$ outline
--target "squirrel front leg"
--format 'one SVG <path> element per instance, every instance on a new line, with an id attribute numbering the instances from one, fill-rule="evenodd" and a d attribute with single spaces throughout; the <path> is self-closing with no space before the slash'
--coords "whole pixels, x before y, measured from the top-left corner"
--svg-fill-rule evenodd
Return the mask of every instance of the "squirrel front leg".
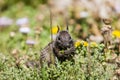
<path id="1" fill-rule="evenodd" d="M 73 55 L 75 53 L 75 49 L 76 48 L 72 47 L 66 50 L 60 50 L 55 48 L 53 49 L 55 53 L 58 57 L 61 57 L 69 55 L 72 53 Z"/>
<path id="2" fill-rule="evenodd" d="M 75 53 L 75 49 L 76 48 L 72 47 L 66 50 L 64 50 L 64 55 L 74 54 Z"/>

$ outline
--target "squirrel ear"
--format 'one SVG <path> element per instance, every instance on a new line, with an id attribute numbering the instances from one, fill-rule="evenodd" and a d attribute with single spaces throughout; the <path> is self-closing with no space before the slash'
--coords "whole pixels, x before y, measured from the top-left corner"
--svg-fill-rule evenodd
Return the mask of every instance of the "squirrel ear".
<path id="1" fill-rule="evenodd" d="M 68 24 L 66 27 L 66 31 L 69 31 Z"/>
<path id="2" fill-rule="evenodd" d="M 60 27 L 61 26 L 57 25 L 58 31 L 57 29 L 57 33 L 60 31 Z"/>
<path id="3" fill-rule="evenodd" d="M 69 31 L 68 24 L 68 19 L 66 17 L 66 31 Z"/>

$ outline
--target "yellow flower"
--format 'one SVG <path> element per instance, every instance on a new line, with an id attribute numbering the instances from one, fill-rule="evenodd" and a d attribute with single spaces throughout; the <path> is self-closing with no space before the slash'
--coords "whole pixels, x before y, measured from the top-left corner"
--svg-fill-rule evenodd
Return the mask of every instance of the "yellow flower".
<path id="1" fill-rule="evenodd" d="M 91 42 L 90 45 L 90 47 L 97 47 L 99 45 L 95 42 Z"/>
<path id="2" fill-rule="evenodd" d="M 81 46 L 80 45 L 80 40 L 79 40 L 75 42 L 75 47 Z"/>
<path id="3" fill-rule="evenodd" d="M 77 47 L 81 45 L 86 46 L 88 46 L 88 42 L 84 41 L 81 41 L 79 40 L 75 42 L 75 47 Z"/>
<path id="4" fill-rule="evenodd" d="M 84 46 L 88 46 L 88 42 L 84 41 L 83 44 Z"/>
<path id="5" fill-rule="evenodd" d="M 114 30 L 112 33 L 113 36 L 117 38 L 120 38 L 120 31 L 118 30 Z"/>
<path id="6" fill-rule="evenodd" d="M 52 34 L 57 34 L 58 30 L 58 27 L 57 26 L 53 26 L 52 29 Z"/>

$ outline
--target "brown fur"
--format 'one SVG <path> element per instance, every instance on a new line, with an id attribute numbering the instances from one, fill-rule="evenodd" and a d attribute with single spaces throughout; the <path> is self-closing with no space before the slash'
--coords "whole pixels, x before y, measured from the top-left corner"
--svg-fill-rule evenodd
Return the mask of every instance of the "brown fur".
<path id="1" fill-rule="evenodd" d="M 62 31 L 58 32 L 58 33 L 55 41 L 49 43 L 41 52 L 40 61 L 42 65 L 44 63 L 42 62 L 47 62 L 48 66 L 50 64 L 55 64 L 56 60 L 56 57 L 60 62 L 61 60 L 61 62 L 66 60 L 67 59 L 71 59 L 72 58 L 72 54 L 73 56 L 75 52 L 74 44 L 73 40 L 68 32 L 69 31 Z"/>

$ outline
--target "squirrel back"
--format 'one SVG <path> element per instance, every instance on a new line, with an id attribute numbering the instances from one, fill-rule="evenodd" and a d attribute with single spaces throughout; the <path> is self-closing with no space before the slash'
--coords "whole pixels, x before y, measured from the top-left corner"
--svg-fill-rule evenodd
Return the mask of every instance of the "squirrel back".
<path id="1" fill-rule="evenodd" d="M 53 42 L 50 42 L 45 48 L 41 50 L 40 55 L 40 63 L 42 66 L 45 61 L 48 65 L 56 63 L 55 62 L 55 57 L 53 53 Z"/>

